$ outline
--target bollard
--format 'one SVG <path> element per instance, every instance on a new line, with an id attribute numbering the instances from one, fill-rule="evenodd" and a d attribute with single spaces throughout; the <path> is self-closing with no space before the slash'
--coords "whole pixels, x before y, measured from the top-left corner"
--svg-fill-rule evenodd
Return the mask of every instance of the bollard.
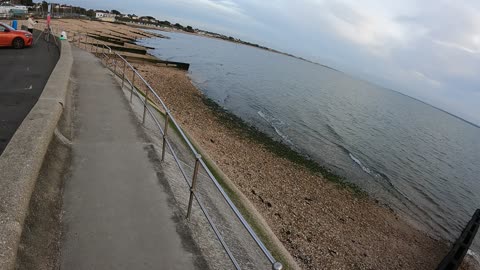
<path id="1" fill-rule="evenodd" d="M 196 157 L 195 165 L 192 180 L 192 185 L 190 189 L 190 195 L 187 212 L 187 219 L 190 219 L 191 214 L 191 210 L 193 202 L 197 179 L 199 166 L 199 161 L 201 157 L 199 154 Z"/>
<path id="2" fill-rule="evenodd" d="M 165 124 L 163 137 L 162 148 L 162 154 L 161 161 L 164 161 L 166 146 L 167 135 L 169 123 L 169 117 L 170 111 L 168 110 L 166 111 Z"/>

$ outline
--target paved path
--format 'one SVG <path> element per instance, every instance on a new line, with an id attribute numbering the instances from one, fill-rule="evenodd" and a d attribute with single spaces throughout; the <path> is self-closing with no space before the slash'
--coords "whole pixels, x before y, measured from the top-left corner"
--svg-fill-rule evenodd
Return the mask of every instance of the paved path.
<path id="1" fill-rule="evenodd" d="M 124 95 L 112 76 L 100 63 L 98 59 L 86 52 L 73 47 L 74 61 L 73 78 L 76 82 L 75 96 L 74 132 L 71 175 L 66 181 L 64 196 L 64 225 L 65 233 L 61 259 L 61 268 L 70 270 L 83 269 L 203 269 L 202 260 L 198 254 L 187 231 L 175 213 L 176 209 L 170 194 L 158 181 L 164 181 L 162 173 L 155 170 L 149 157 L 150 144 L 146 143 L 141 126 L 136 120 Z"/>
<path id="2" fill-rule="evenodd" d="M 59 58 L 59 51 L 52 45 L 48 45 L 40 38 L 37 43 L 32 47 L 19 50 L 11 48 L 0 48 L 0 154 L 1 154 L 15 132 L 37 101 L 45 85 Z"/>

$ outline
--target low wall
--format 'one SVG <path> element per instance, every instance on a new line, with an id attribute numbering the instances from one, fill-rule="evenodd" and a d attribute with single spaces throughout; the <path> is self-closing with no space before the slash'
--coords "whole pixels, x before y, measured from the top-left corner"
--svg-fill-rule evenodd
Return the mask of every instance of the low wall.
<path id="1" fill-rule="evenodd" d="M 52 138 L 65 110 L 71 70 L 73 62 L 73 58 L 69 42 L 60 42 L 60 57 L 38 101 L 24 120 L 0 157 L 0 270 L 9 270 L 14 268 L 18 249 L 29 205 L 30 199 Z"/>

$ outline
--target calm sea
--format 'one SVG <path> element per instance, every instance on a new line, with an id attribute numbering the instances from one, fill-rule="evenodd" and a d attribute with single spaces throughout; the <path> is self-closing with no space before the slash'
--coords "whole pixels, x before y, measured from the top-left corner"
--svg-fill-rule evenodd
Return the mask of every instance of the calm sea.
<path id="1" fill-rule="evenodd" d="M 264 131 L 333 170 L 364 189 L 372 196 L 389 205 L 415 225 L 437 237 L 453 240 L 457 237 L 475 210 L 480 207 L 480 128 L 472 125 L 426 104 L 401 94 L 351 77 L 338 71 L 275 53 L 224 41 L 177 33 L 163 33 L 172 39 L 143 39 L 140 44 L 156 48 L 149 52 L 163 59 L 190 63 L 190 76 L 195 85 L 208 96 L 230 111 Z M 480 254 L 480 236 L 478 236 L 472 249 Z"/>

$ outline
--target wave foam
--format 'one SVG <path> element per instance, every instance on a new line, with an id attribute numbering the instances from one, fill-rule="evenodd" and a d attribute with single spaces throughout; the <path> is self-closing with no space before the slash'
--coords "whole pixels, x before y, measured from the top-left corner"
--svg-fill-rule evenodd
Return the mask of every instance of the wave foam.
<path id="1" fill-rule="evenodd" d="M 257 114 L 267 122 L 273 128 L 277 135 L 278 135 L 286 142 L 290 144 L 293 144 L 287 135 L 283 133 L 280 129 L 281 126 L 285 125 L 282 121 L 276 118 L 261 111 L 258 111 Z"/>
<path id="2" fill-rule="evenodd" d="M 471 256 L 479 265 L 480 263 L 480 256 L 476 253 L 470 249 L 467 251 L 467 255 Z"/>
<path id="3" fill-rule="evenodd" d="M 349 153 L 350 158 L 361 167 L 363 171 L 371 175 L 373 174 L 371 170 L 367 167 L 364 165 L 363 164 L 360 160 L 353 155 L 354 154 Z"/>

